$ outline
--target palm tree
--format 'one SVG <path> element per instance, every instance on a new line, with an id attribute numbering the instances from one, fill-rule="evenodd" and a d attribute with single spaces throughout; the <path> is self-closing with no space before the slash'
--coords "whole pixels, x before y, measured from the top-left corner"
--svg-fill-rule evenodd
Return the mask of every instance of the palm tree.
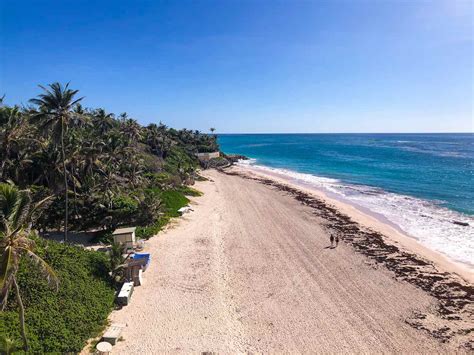
<path id="1" fill-rule="evenodd" d="M 124 253 L 124 248 L 122 244 L 113 242 L 109 251 L 110 269 L 113 279 L 114 277 L 115 280 L 119 270 L 119 266 L 121 266 L 124 262 L 123 251 Z"/>
<path id="2" fill-rule="evenodd" d="M 121 125 L 120 129 L 127 139 L 129 144 L 134 145 L 141 139 L 141 127 L 136 120 L 135 120 L 131 118 L 127 118 L 120 121 Z"/>
<path id="3" fill-rule="evenodd" d="M 0 140 L 1 138 L 0 147 L 1 145 L 0 157 L 1 161 L 0 166 L 0 178 L 3 178 L 5 174 L 5 169 L 7 165 L 11 165 L 9 160 L 11 151 L 14 146 L 18 146 L 21 142 L 21 141 L 26 139 L 26 135 L 28 128 L 24 119 L 24 116 L 18 107 L 0 107 L 0 121 L 1 125 L 0 130 Z"/>
<path id="4" fill-rule="evenodd" d="M 73 109 L 74 113 L 79 114 L 77 115 L 82 115 L 86 114 L 86 112 L 81 104 L 82 103 L 77 103 Z"/>
<path id="5" fill-rule="evenodd" d="M 39 111 L 32 117 L 42 123 L 42 127 L 46 129 L 52 129 L 54 140 L 57 144 L 59 140 L 61 148 L 63 171 L 64 178 L 65 210 L 64 233 L 64 240 L 67 241 L 68 225 L 68 182 L 66 164 L 65 148 L 64 143 L 64 137 L 68 127 L 76 116 L 72 110 L 83 98 L 74 99 L 79 90 L 69 89 L 69 82 L 64 86 L 56 82 L 49 85 L 49 89 L 39 85 L 44 92 L 36 98 L 29 100 L 34 104 L 38 105 Z"/>
<path id="6" fill-rule="evenodd" d="M 48 264 L 34 252 L 35 244 L 31 237 L 34 233 L 31 228 L 34 221 L 38 218 L 42 208 L 51 196 L 44 199 L 37 203 L 33 203 L 30 190 L 20 190 L 14 185 L 0 182 L 0 249 L 2 253 L 0 264 L 0 309 L 3 311 L 7 303 L 8 295 L 11 287 L 15 293 L 16 299 L 19 308 L 20 328 L 25 351 L 29 348 L 25 327 L 25 313 L 20 291 L 17 280 L 16 274 L 19 267 L 20 261 L 23 257 L 35 263 L 39 270 L 50 284 L 57 290 L 58 286 L 58 280 L 54 272 Z"/>
<path id="7" fill-rule="evenodd" d="M 212 127 L 210 129 L 211 134 L 212 132 L 213 134 L 216 130 L 216 128 Z"/>
<path id="8" fill-rule="evenodd" d="M 111 129 L 114 125 L 114 115 L 110 113 L 108 113 L 102 108 L 98 108 L 100 109 L 96 109 L 93 113 L 93 117 L 92 121 L 94 125 L 98 128 L 100 134 L 103 135 Z"/>

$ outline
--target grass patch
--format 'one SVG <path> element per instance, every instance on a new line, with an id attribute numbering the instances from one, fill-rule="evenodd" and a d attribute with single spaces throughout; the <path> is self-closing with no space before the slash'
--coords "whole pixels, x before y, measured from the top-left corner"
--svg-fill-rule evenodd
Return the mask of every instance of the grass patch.
<path id="1" fill-rule="evenodd" d="M 157 197 L 160 198 L 164 206 L 164 213 L 156 222 L 150 225 L 137 227 L 136 236 L 143 239 L 148 239 L 155 235 L 168 223 L 171 218 L 180 216 L 179 209 L 187 205 L 191 201 L 185 196 L 185 192 L 191 194 L 196 194 L 200 192 L 190 188 L 182 187 L 178 189 L 161 191 L 157 192 Z"/>
<path id="2" fill-rule="evenodd" d="M 170 217 L 177 217 L 180 215 L 178 211 L 181 208 L 187 205 L 190 201 L 184 194 L 182 191 L 176 190 L 166 190 L 161 193 L 160 197 L 165 206 L 165 214 Z"/>
<path id="3" fill-rule="evenodd" d="M 186 196 L 197 197 L 202 196 L 203 194 L 202 192 L 198 190 L 188 186 L 183 186 L 178 190 L 181 192 Z"/>

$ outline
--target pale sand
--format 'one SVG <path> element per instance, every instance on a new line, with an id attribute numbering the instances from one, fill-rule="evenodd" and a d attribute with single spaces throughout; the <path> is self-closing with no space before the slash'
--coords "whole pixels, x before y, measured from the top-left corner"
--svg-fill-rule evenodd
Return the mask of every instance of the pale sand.
<path id="1" fill-rule="evenodd" d="M 394 226 L 384 222 L 380 219 L 363 211 L 354 206 L 329 196 L 324 191 L 302 184 L 298 184 L 283 176 L 271 172 L 258 169 L 251 166 L 234 166 L 231 170 L 253 177 L 271 179 L 282 184 L 293 187 L 318 198 L 333 206 L 359 224 L 377 231 L 387 237 L 395 244 L 400 244 L 400 246 L 430 260 L 443 270 L 457 274 L 469 283 L 474 283 L 474 266 L 454 261 L 448 258 L 444 255 L 426 247 L 419 243 L 416 239 L 405 234 Z"/>
<path id="2" fill-rule="evenodd" d="M 329 242 L 323 219 L 314 212 L 314 208 L 304 205 L 288 194 L 262 183 L 213 171 L 206 171 L 205 175 L 213 180 L 198 183 L 196 187 L 205 193 L 193 201 L 194 212 L 187 214 L 168 229 L 149 241 L 146 248 L 152 255 L 152 263 L 144 275 L 145 285 L 136 288 L 130 305 L 111 314 L 112 322 L 127 323 L 122 340 L 114 348 L 113 353 L 134 354 L 148 354 L 160 352 L 310 352 L 327 353 L 422 352 L 426 353 L 453 351 L 466 337 L 452 337 L 443 345 L 428 332 L 447 322 L 455 328 L 460 325 L 473 327 L 472 319 L 451 321 L 436 316 L 438 301 L 420 288 L 395 278 L 393 272 L 376 265 L 374 261 L 355 250 L 349 239 L 342 241 L 337 249 L 328 249 Z"/>

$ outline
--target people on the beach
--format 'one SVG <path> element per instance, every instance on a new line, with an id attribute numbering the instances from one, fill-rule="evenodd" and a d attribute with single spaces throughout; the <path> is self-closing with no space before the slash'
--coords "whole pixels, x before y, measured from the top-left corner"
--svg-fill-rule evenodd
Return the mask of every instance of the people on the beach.
<path id="1" fill-rule="evenodd" d="M 330 234 L 330 238 L 331 248 L 333 248 L 335 238 L 334 238 L 333 234 Z"/>
<path id="2" fill-rule="evenodd" d="M 339 241 L 339 237 L 340 236 L 336 235 L 335 240 L 336 248 L 338 245 Z"/>

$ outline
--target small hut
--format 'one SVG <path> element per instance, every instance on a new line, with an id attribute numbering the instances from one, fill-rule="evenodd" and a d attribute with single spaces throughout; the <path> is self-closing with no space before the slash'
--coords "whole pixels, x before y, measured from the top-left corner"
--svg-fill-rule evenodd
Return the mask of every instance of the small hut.
<path id="1" fill-rule="evenodd" d="M 117 243 L 123 245 L 127 249 L 132 249 L 134 246 L 136 240 L 135 233 L 136 227 L 131 227 L 127 228 L 122 228 L 116 229 L 113 233 L 113 237 L 114 243 Z"/>

